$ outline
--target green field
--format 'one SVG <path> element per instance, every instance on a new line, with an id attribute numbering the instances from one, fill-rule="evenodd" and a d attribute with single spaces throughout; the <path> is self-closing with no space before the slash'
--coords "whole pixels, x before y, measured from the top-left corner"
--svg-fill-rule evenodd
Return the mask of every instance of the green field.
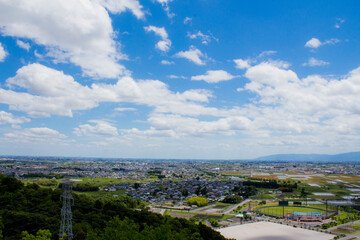
<path id="1" fill-rule="evenodd" d="M 301 207 L 295 207 L 289 206 L 283 207 L 279 206 L 276 206 L 272 207 L 259 208 L 258 211 L 258 212 L 271 215 L 282 216 L 283 214 L 297 212 L 304 212 L 308 213 L 313 212 L 318 212 L 324 214 L 325 214 L 326 211 L 322 209 L 318 208 L 314 209 L 315 208 Z"/>
<path id="2" fill-rule="evenodd" d="M 253 197 L 251 198 L 254 199 L 274 199 L 274 197 L 270 194 L 259 194 Z"/>

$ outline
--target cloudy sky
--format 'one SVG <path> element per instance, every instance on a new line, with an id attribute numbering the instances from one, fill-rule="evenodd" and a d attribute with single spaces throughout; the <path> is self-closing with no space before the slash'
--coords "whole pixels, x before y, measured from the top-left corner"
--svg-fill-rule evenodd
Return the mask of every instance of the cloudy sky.
<path id="1" fill-rule="evenodd" d="M 360 150 L 360 1 L 308 1 L 164 0 L 0 0 L 0 155 L 37 155 L 160 158 L 244 159 L 279 153 L 337 153 Z"/>

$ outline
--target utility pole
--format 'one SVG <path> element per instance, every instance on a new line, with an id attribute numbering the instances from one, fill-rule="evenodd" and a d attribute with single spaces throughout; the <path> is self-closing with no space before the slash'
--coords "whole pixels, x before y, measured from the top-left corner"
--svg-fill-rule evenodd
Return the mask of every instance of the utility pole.
<path id="1" fill-rule="evenodd" d="M 61 238 L 63 238 L 63 240 L 72 240 L 73 236 L 72 225 L 72 213 L 71 206 L 74 202 L 74 200 L 71 194 L 72 186 L 72 182 L 67 179 L 62 181 L 63 194 L 61 195 L 60 200 L 62 199 L 63 203 L 63 205 L 61 211 L 61 223 L 60 227 L 59 236 Z"/>
<path id="2" fill-rule="evenodd" d="M 326 207 L 325 220 L 327 218 L 328 212 L 328 203 L 327 202 L 328 200 L 326 198 L 325 202 L 326 200 Z"/>

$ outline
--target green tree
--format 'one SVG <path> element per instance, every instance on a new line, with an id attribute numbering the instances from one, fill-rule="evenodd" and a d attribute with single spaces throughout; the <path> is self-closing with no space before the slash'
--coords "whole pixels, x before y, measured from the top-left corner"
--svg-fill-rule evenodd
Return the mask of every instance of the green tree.
<path id="1" fill-rule="evenodd" d="M 182 189 L 180 190 L 183 196 L 186 197 L 190 194 L 189 193 L 187 189 Z"/>
<path id="2" fill-rule="evenodd" d="M 220 225 L 216 219 L 212 218 L 210 218 L 209 221 L 211 225 L 211 226 L 216 227 L 220 226 Z"/>
<path id="3" fill-rule="evenodd" d="M 0 215 L 0 239 L 4 238 L 3 237 L 2 232 L 2 230 L 4 226 L 2 222 L 2 219 Z"/>
<path id="4" fill-rule="evenodd" d="M 198 207 L 207 205 L 208 203 L 208 202 L 207 198 L 203 197 L 193 197 L 188 199 L 187 200 L 187 204 L 190 205 L 197 205 Z"/>
<path id="5" fill-rule="evenodd" d="M 45 230 L 39 229 L 35 237 L 34 235 L 28 233 L 27 231 L 23 231 L 21 240 L 51 240 L 51 234 L 50 230 Z"/>

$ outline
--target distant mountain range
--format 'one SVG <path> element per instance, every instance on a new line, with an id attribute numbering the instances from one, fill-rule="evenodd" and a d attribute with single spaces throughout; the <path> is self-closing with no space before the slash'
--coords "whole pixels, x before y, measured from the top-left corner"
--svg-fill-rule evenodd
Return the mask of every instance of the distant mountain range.
<path id="1" fill-rule="evenodd" d="M 360 161 L 360 152 L 348 152 L 350 153 L 345 153 L 333 155 L 323 154 L 281 154 L 265 156 L 257 158 L 256 160 L 270 160 L 291 161 L 342 161 Z"/>

